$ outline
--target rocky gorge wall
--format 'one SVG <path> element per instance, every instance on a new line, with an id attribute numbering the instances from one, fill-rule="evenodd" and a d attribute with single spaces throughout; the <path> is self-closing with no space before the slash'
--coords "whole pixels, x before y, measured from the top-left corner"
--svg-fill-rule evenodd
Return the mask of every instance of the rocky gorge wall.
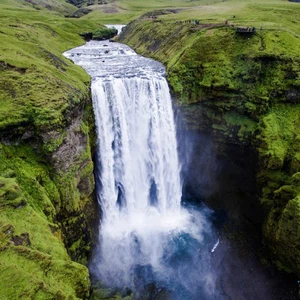
<path id="1" fill-rule="evenodd" d="M 127 25 L 118 40 L 126 43 L 142 55 L 149 56 L 164 63 L 167 69 L 167 77 L 175 98 L 175 104 L 180 116 L 179 136 L 183 136 L 181 143 L 190 146 L 181 148 L 191 149 L 191 153 L 180 153 L 184 157 L 189 157 L 183 167 L 185 191 L 187 197 L 204 199 L 211 207 L 225 210 L 233 220 L 250 224 L 262 230 L 262 240 L 271 253 L 273 262 L 281 269 L 299 274 L 300 270 L 299 238 L 300 234 L 300 199 L 299 188 L 300 154 L 299 150 L 300 132 L 300 63 L 299 59 L 300 41 L 298 37 L 284 30 L 261 30 L 252 35 L 243 35 L 236 33 L 234 28 L 226 26 L 202 26 L 180 22 L 159 20 L 155 22 L 143 17 Z"/>

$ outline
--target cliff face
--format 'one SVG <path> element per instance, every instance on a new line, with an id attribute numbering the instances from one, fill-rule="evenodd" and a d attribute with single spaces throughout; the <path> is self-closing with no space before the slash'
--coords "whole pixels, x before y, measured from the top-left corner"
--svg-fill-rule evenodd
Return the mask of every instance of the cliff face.
<path id="1" fill-rule="evenodd" d="M 0 4 L 0 12 L 2 23 L 0 35 L 1 39 L 0 80 L 0 241 L 0 285 L 1 295 L 6 299 L 14 299 L 18 297 L 24 299 L 86 299 L 89 295 L 90 286 L 88 270 L 85 264 L 90 250 L 93 228 L 97 228 L 97 205 L 94 198 L 94 179 L 93 175 L 92 146 L 95 142 L 93 113 L 89 88 L 89 78 L 84 71 L 62 56 L 62 52 L 84 42 L 78 34 L 85 30 L 93 30 L 97 25 L 92 26 L 86 22 L 67 20 L 55 13 L 51 13 L 20 3 L 17 10 L 6 3 L 5 10 Z"/>
<path id="2" fill-rule="evenodd" d="M 82 110 L 78 110 L 74 119 L 60 132 L 50 131 L 32 136 L 26 131 L 22 136 L 14 135 L 14 129 L 10 130 L 10 136 L 2 137 L 0 149 L 0 193 L 1 215 L 0 219 L 1 241 L 0 253 L 1 263 L 1 282 L 0 287 L 3 294 L 11 299 L 18 295 L 30 299 L 39 297 L 53 299 L 66 296 L 77 298 L 86 298 L 89 293 L 89 275 L 86 267 L 71 260 L 79 261 L 85 264 L 90 245 L 92 230 L 90 222 L 95 212 L 93 194 L 94 185 L 93 172 L 93 165 L 91 157 L 89 124 L 91 120 L 85 117 Z M 44 153 L 43 147 L 46 138 L 48 142 L 54 138 L 61 138 L 61 143 L 54 151 Z M 88 106 L 89 98 L 86 98 L 84 107 Z"/>
<path id="3" fill-rule="evenodd" d="M 192 152 L 184 155 L 189 158 L 183 168 L 187 196 L 203 198 L 213 207 L 224 209 L 235 219 L 251 223 L 262 228 L 264 242 L 269 248 L 278 267 L 297 273 L 300 272 L 299 232 L 300 216 L 299 180 L 300 162 L 299 142 L 300 138 L 300 62 L 299 58 L 300 42 L 298 37 L 287 31 L 271 30 L 260 30 L 253 34 L 237 34 L 234 28 L 220 24 L 202 25 L 165 20 L 153 22 L 143 17 L 128 25 L 120 37 L 120 41 L 128 44 L 141 54 L 152 57 L 164 63 L 168 73 L 167 77 L 176 99 L 175 105 L 180 112 L 181 118 L 179 134 L 183 136 L 182 143 L 193 143 Z"/>

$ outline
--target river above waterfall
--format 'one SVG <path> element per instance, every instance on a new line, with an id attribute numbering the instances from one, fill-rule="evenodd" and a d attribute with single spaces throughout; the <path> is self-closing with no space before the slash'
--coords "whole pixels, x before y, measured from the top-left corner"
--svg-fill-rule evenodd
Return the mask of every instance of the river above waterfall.
<path id="1" fill-rule="evenodd" d="M 137 55 L 131 48 L 123 44 L 108 42 L 110 41 L 91 41 L 82 46 L 65 52 L 65 56 L 84 68 L 94 81 L 95 80 L 100 77 L 110 80 L 110 76 L 121 78 L 119 77 L 127 78 L 134 77 L 161 76 L 165 74 L 164 66 L 160 63 L 154 60 Z"/>

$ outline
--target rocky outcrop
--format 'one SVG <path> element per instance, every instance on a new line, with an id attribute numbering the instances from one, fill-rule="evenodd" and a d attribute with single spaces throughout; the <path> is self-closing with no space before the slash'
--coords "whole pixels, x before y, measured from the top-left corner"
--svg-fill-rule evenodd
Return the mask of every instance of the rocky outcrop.
<path id="1" fill-rule="evenodd" d="M 297 53 L 300 49 L 299 39 L 290 32 L 259 31 L 249 37 L 238 35 L 233 28 L 224 25 L 216 27 L 171 21 L 150 21 L 145 18 L 141 18 L 132 23 L 123 30 L 119 40 L 128 44 L 141 54 L 152 57 L 164 63 L 167 69 L 167 77 L 173 92 L 180 121 L 181 144 L 189 144 L 183 149 L 192 149 L 190 153 L 180 153 L 187 160 L 183 167 L 186 197 L 203 199 L 214 208 L 226 210 L 232 219 L 261 229 L 264 243 L 269 249 L 274 261 L 279 268 L 296 273 L 300 273 L 299 230 L 300 210 L 299 193 L 296 182 L 297 174 L 300 170 L 299 159 L 299 129 L 300 101 L 299 94 L 300 62 Z"/>

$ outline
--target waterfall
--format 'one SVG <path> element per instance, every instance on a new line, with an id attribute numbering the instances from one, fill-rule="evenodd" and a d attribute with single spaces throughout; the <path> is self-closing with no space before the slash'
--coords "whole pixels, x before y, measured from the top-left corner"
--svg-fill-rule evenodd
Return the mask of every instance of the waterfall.
<path id="1" fill-rule="evenodd" d="M 129 217 L 154 211 L 164 216 L 169 213 L 177 215 L 180 211 L 181 187 L 179 175 L 179 167 L 177 151 L 176 135 L 170 97 L 167 82 L 162 76 L 147 78 L 121 78 L 99 79 L 92 84 L 92 90 L 97 128 L 98 128 L 99 162 L 101 169 L 100 181 L 101 185 L 99 197 L 103 211 L 103 222 L 111 222 L 125 213 Z"/>
<path id="2" fill-rule="evenodd" d="M 126 286 L 134 290 L 139 286 L 155 282 L 174 290 L 174 286 L 180 286 L 179 298 L 198 299 L 199 294 L 213 291 L 213 281 L 208 270 L 208 258 L 203 254 L 211 252 L 205 248 L 205 235 L 210 230 L 204 214 L 193 209 L 184 208 L 181 204 L 180 166 L 177 151 L 176 132 L 171 100 L 168 85 L 164 76 L 164 68 L 160 63 L 138 56 L 128 46 L 106 42 L 89 42 L 84 46 L 69 51 L 65 55 L 86 69 L 92 77 L 92 97 L 97 130 L 97 193 L 102 213 L 99 237 L 99 247 L 90 266 L 92 273 L 106 285 L 121 288 Z"/>
<path id="3" fill-rule="evenodd" d="M 159 236 L 172 230 L 180 230 L 186 216 L 182 214 L 180 205 L 181 193 L 176 137 L 171 101 L 167 84 L 165 78 L 155 75 L 149 78 L 140 77 L 99 79 L 93 83 L 92 90 L 98 134 L 100 178 L 99 198 L 103 212 L 101 232 L 101 252 L 102 261 L 99 268 L 100 272 L 107 272 L 107 267 L 112 270 L 108 281 L 113 280 L 117 269 L 121 283 L 130 284 L 129 280 L 130 270 L 134 264 L 150 264 L 154 266 L 159 266 L 159 261 L 163 255 L 161 245 L 157 244 Z M 140 247 L 140 257 L 131 257 L 135 247 Z"/>

